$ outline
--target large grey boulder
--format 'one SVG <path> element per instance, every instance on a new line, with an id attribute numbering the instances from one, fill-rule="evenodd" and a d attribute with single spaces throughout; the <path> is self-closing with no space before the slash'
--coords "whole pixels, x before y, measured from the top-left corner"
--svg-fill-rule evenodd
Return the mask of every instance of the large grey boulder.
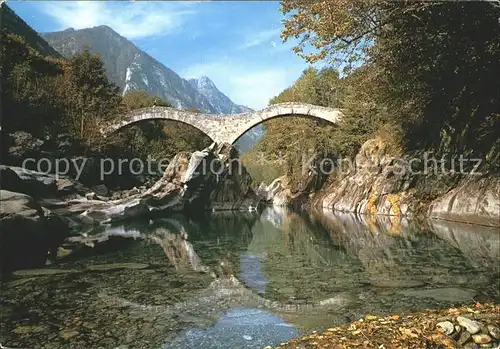
<path id="1" fill-rule="evenodd" d="M 48 174 L 27 169 L 20 167 L 0 165 L 0 188 L 5 190 L 23 193 L 36 198 L 59 197 L 65 197 L 69 195 L 83 195 L 91 191 L 79 182 L 66 176 L 61 176 L 57 177 L 53 174 Z"/>
<path id="2" fill-rule="evenodd" d="M 66 223 L 61 219 L 47 210 L 45 210 L 31 197 L 25 194 L 4 190 L 0 190 L 0 268 L 3 275 L 6 271 L 24 268 L 33 268 L 42 266 L 45 264 L 49 251 L 54 251 L 57 246 L 69 233 L 69 229 Z"/>
<path id="3" fill-rule="evenodd" d="M 124 199 L 106 201 L 93 201 L 78 217 L 82 223 L 108 223 L 165 211 L 173 212 L 188 211 L 247 210 L 258 206 L 260 200 L 251 188 L 251 177 L 239 161 L 236 149 L 227 143 L 218 146 L 214 143 L 206 149 L 192 153 L 182 152 L 176 155 L 164 172 L 163 177 L 145 192 L 136 194 Z M 82 201 L 78 203 L 79 210 L 86 203 Z"/>
<path id="4" fill-rule="evenodd" d="M 0 188 L 3 189 L 12 191 L 21 192 L 24 188 L 23 181 L 19 177 L 16 172 L 7 166 L 3 165 L 0 165 Z"/>
<path id="5" fill-rule="evenodd" d="M 428 217 L 461 222 L 478 224 L 497 227 L 500 227 L 500 177 L 493 177 L 477 178 L 477 176 L 470 176 L 460 185 L 444 195 L 433 201 L 429 207 L 428 212 Z"/>

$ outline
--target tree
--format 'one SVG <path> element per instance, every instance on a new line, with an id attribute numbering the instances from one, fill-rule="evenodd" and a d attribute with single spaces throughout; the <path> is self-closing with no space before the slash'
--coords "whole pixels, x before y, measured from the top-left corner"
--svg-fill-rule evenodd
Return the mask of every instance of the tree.
<path id="1" fill-rule="evenodd" d="M 316 153 L 326 157 L 338 154 L 338 145 L 335 137 L 336 127 L 326 121 L 303 117 L 285 117 L 267 121 L 264 125 L 266 132 L 253 149 L 244 156 L 245 163 L 254 177 L 268 180 L 273 176 L 287 174 L 293 182 L 297 182 L 303 175 L 302 168 L 304 157 L 308 158 Z M 270 104 L 293 102 L 300 102 L 331 107 L 339 107 L 344 95 L 344 85 L 336 69 L 330 68 L 324 68 L 320 70 L 310 67 L 304 71 L 297 81 L 290 87 L 286 89 L 277 96 L 270 100 Z M 258 162 L 262 155 L 271 161 L 263 166 Z"/>
<path id="2" fill-rule="evenodd" d="M 38 52 L 27 45 L 24 39 L 18 36 L 2 31 L 0 37 L 2 43 L 0 47 L 1 73 L 1 87 L 2 129 L 6 132 L 14 132 L 20 130 L 25 130 L 39 137 L 43 137 L 45 132 L 57 126 L 62 116 L 61 108 L 56 102 L 53 92 L 55 87 L 54 78 L 62 74 L 61 65 L 59 61 L 41 56 Z"/>
<path id="3" fill-rule="evenodd" d="M 371 94 L 365 93 L 366 86 L 352 86 L 348 106 L 357 108 L 347 118 L 362 126 L 362 117 L 375 112 L 382 128 L 388 127 L 400 134 L 400 143 L 406 150 L 429 149 L 442 153 L 484 156 L 493 164 L 499 153 L 500 120 L 499 115 L 500 84 L 498 78 L 500 74 L 500 27 L 498 23 L 500 7 L 488 2 L 379 1 L 367 0 L 338 1 L 324 0 L 282 0 L 282 10 L 286 15 L 282 36 L 284 40 L 299 38 L 295 51 L 310 62 L 324 60 L 342 67 L 350 74 L 359 63 L 369 67 L 359 71 L 370 75 L 366 78 L 356 78 L 352 81 L 370 80 Z"/>
<path id="4" fill-rule="evenodd" d="M 89 146 L 94 147 L 101 145 L 102 138 L 99 131 L 102 122 L 110 119 L 116 116 L 121 100 L 118 87 L 108 80 L 102 61 L 98 55 L 93 54 L 86 48 L 82 53 L 78 53 L 68 60 L 63 62 L 62 67 L 65 75 L 59 77 L 58 86 L 58 93 L 65 108 L 66 116 L 64 121 L 67 128 L 75 137 L 85 141 Z"/>
<path id="5" fill-rule="evenodd" d="M 191 151 L 199 150 L 207 146 L 211 143 L 210 139 L 204 133 L 189 125 L 174 121 L 166 120 L 151 120 L 138 123 L 119 132 L 115 137 L 114 144 L 119 145 L 135 156 L 145 158 L 149 156 L 156 159 L 165 158 L 170 158 L 181 151 Z M 130 91 L 125 94 L 122 99 L 120 110 L 122 115 L 131 110 L 152 107 L 172 107 L 171 104 L 158 97 L 150 95 L 144 91 Z"/>

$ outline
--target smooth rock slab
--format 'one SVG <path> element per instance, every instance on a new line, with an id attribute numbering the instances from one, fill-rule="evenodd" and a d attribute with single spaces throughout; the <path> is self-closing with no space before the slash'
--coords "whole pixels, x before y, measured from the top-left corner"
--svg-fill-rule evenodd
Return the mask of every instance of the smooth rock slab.
<path id="1" fill-rule="evenodd" d="M 18 276 L 24 277 L 39 276 L 44 276 L 53 275 L 64 274 L 75 273 L 79 272 L 79 270 L 73 269 L 29 269 L 25 270 L 20 270 L 13 272 L 13 275 Z"/>
<path id="2" fill-rule="evenodd" d="M 474 296 L 476 295 L 476 291 L 468 289 L 452 288 L 438 288 L 434 289 L 421 289 L 403 290 L 397 291 L 397 293 L 406 296 L 420 298 L 432 298 L 439 301 L 460 302 L 472 301 Z"/>
<path id="3" fill-rule="evenodd" d="M 489 333 L 492 337 L 496 339 L 500 339 L 500 329 L 497 327 L 493 325 L 488 325 L 487 328 Z"/>
<path id="4" fill-rule="evenodd" d="M 491 342 L 492 341 L 491 337 L 486 334 L 476 334 L 472 336 L 474 342 L 478 344 L 486 344 Z"/>
<path id="5" fill-rule="evenodd" d="M 92 265 L 87 267 L 88 270 L 97 271 L 103 271 L 121 269 L 144 269 L 150 266 L 148 264 L 134 263 L 111 263 L 113 264 Z"/>
<path id="6" fill-rule="evenodd" d="M 380 279 L 372 278 L 371 280 L 370 278 L 370 283 L 374 286 L 384 288 L 412 288 L 422 286 L 426 285 L 425 284 L 425 282 L 417 280 L 392 279 Z"/>

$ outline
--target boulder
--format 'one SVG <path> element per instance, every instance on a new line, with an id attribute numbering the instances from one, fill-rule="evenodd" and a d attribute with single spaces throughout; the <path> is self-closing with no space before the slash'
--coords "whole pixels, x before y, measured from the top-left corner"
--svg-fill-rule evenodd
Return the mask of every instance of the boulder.
<path id="1" fill-rule="evenodd" d="M 58 197 L 65 197 L 71 195 L 84 195 L 91 190 L 77 181 L 65 176 L 60 176 L 58 179 L 55 175 L 34 171 L 20 167 L 0 165 L 0 173 L 1 189 L 23 193 L 37 198 Z"/>
<path id="2" fill-rule="evenodd" d="M 264 182 L 260 184 L 256 192 L 257 195 L 264 201 L 268 202 L 272 202 L 274 198 L 277 194 L 285 189 L 284 187 L 284 183 L 286 183 L 286 176 L 281 176 L 283 177 L 279 177 L 274 180 L 267 187 Z"/>
<path id="3" fill-rule="evenodd" d="M 38 203 L 30 196 L 20 193 L 13 192 L 1 189 L 0 194 L 0 257 L 1 255 L 0 267 L 3 275 L 7 271 L 25 268 L 34 268 L 44 266 L 50 250 L 54 250 L 64 237 L 68 235 L 69 229 L 65 222 L 60 219 L 49 211 L 44 211 Z"/>
<path id="4" fill-rule="evenodd" d="M 217 210 L 246 210 L 257 207 L 260 201 L 250 187 L 251 177 L 239 161 L 236 149 L 227 143 L 218 146 L 214 143 L 206 149 L 192 153 L 182 152 L 176 155 L 164 172 L 163 177 L 143 193 L 133 193 L 124 199 L 112 200 L 90 207 L 80 214 L 79 218 L 82 223 L 107 223 L 165 211 L 176 212 L 182 211 Z"/>
<path id="5" fill-rule="evenodd" d="M 475 176 L 471 176 L 457 187 L 432 202 L 429 207 L 428 212 L 428 217 L 460 222 L 478 224 L 489 226 L 500 227 L 500 177 L 490 177 L 478 178 Z"/>
<path id="6" fill-rule="evenodd" d="M 7 166 L 3 165 L 0 165 L 0 188 L 6 190 L 19 192 L 23 190 L 23 182 L 16 173 L 16 172 Z"/>
<path id="7" fill-rule="evenodd" d="M 54 196 L 57 194 L 57 189 L 56 178 L 52 175 L 30 170 L 25 168 L 11 166 L 10 169 L 15 172 L 18 177 L 22 182 L 21 192 L 28 194 L 35 197 Z"/>
<path id="8" fill-rule="evenodd" d="M 103 184 L 101 184 L 91 187 L 91 190 L 99 196 L 107 196 L 109 195 L 109 191 L 107 187 Z"/>

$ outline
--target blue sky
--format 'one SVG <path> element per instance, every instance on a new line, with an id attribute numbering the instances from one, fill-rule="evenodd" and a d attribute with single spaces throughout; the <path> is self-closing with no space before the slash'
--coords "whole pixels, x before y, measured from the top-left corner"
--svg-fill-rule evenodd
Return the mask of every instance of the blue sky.
<path id="1" fill-rule="evenodd" d="M 8 5 L 38 32 L 58 31 L 71 27 L 78 29 L 102 25 L 108 25 L 133 42 L 140 48 L 185 78 L 197 77 L 204 75 L 212 79 L 221 91 L 230 97 L 234 102 L 258 109 L 266 106 L 269 100 L 294 82 L 307 66 L 306 62 L 292 52 L 293 43 L 282 43 L 280 36 L 282 15 L 279 11 L 279 1 L 167 1 L 161 2 L 127 1 L 116 2 L 106 1 L 40 1 L 20 2 L 9 0 Z"/>

